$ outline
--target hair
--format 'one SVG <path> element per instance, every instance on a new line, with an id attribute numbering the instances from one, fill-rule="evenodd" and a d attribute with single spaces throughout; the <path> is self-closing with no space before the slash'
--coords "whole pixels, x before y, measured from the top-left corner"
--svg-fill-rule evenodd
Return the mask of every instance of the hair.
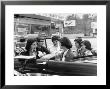
<path id="1" fill-rule="evenodd" d="M 77 42 L 81 48 L 82 39 L 83 38 L 79 37 L 75 39 L 74 42 Z"/>
<path id="2" fill-rule="evenodd" d="M 28 51 L 26 51 L 28 55 L 32 44 L 37 41 L 34 39 L 28 39 L 26 45 L 25 49 Z"/>
<path id="3" fill-rule="evenodd" d="M 82 40 L 82 45 L 83 43 L 86 47 L 86 49 L 91 50 L 92 50 L 91 45 L 91 44 L 88 40 L 84 40 L 83 42 Z"/>
<path id="4" fill-rule="evenodd" d="M 61 45 L 62 46 L 64 46 L 68 49 L 72 48 L 72 44 L 70 40 L 66 37 L 64 37 L 60 39 Z"/>
<path id="5" fill-rule="evenodd" d="M 42 37 L 37 37 L 36 40 L 38 42 L 40 42 L 44 40 L 44 38 Z"/>
<path id="6" fill-rule="evenodd" d="M 27 40 L 25 38 L 21 38 L 20 41 L 21 42 L 25 42 Z"/>
<path id="7" fill-rule="evenodd" d="M 59 36 L 53 36 L 52 38 L 52 42 L 57 40 L 58 42 L 60 38 Z"/>

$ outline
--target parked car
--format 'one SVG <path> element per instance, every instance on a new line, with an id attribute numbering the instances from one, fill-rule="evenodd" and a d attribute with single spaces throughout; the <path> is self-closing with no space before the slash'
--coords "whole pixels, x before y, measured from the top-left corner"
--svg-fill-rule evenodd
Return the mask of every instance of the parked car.
<path id="1" fill-rule="evenodd" d="M 19 72 L 22 73 L 38 73 L 51 75 L 66 76 L 97 76 L 97 56 L 86 56 L 84 57 L 76 57 L 77 61 L 66 62 L 58 61 L 50 60 L 52 59 L 46 60 L 34 59 L 35 58 L 28 59 L 24 57 L 22 58 L 15 58 L 14 65 L 14 69 Z M 47 42 L 47 41 L 45 41 L 46 43 L 44 44 L 48 45 Z M 32 61 L 34 60 L 34 63 Z M 49 39 L 44 39 L 47 40 Z M 22 72 L 21 70 L 22 68 Z M 21 60 L 23 61 L 20 61 Z M 36 60 L 36 63 L 35 61 Z"/>

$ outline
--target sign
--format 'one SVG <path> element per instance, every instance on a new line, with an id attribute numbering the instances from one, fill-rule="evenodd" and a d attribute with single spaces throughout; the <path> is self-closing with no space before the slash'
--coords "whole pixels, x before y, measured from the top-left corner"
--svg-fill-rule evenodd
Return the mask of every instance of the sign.
<path id="1" fill-rule="evenodd" d="M 97 29 L 97 23 L 95 22 L 91 22 L 91 28 L 96 29 Z"/>
<path id="2" fill-rule="evenodd" d="M 73 26 L 77 25 L 75 24 L 75 20 L 71 20 L 69 21 L 64 21 L 64 27 Z"/>

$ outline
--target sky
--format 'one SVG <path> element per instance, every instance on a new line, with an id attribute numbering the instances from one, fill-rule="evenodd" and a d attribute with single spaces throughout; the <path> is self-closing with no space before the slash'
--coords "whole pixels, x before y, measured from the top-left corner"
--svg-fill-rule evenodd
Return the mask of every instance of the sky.
<path id="1" fill-rule="evenodd" d="M 44 14 L 38 13 L 37 14 L 45 16 L 50 17 L 50 14 L 54 14 L 55 16 L 56 14 L 55 18 L 58 18 L 56 16 L 58 16 L 59 18 L 57 19 L 60 19 L 65 20 L 67 16 L 74 14 L 75 13 L 59 13 L 55 14 L 57 13 L 53 13 L 47 14 L 49 13 L 42 13 Z M 77 14 L 81 19 L 83 16 L 83 14 L 81 13 L 77 13 Z M 51 15 L 51 17 L 52 17 L 52 16 Z"/>

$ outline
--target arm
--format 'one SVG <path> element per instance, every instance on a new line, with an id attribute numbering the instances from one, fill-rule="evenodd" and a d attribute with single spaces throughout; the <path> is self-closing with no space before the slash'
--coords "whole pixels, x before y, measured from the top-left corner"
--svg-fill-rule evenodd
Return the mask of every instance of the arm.
<path id="1" fill-rule="evenodd" d="M 46 54 L 50 54 L 50 52 L 47 48 L 43 47 L 42 46 L 42 51 L 46 53 Z"/>

